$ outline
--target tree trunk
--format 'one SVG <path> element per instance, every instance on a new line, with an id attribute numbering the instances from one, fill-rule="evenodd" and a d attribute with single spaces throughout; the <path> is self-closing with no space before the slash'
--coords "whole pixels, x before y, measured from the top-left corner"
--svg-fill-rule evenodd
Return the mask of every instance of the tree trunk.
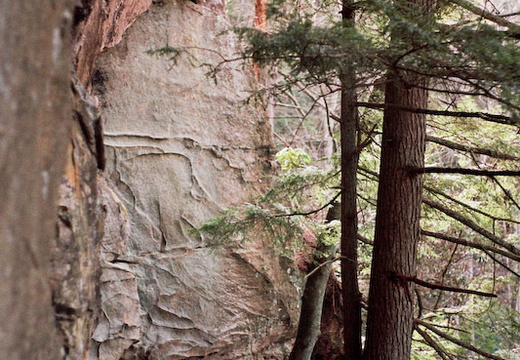
<path id="1" fill-rule="evenodd" d="M 314 257 L 313 262 L 314 266 L 310 268 L 309 276 L 306 281 L 302 298 L 302 304 L 297 335 L 289 360 L 310 360 L 317 340 L 320 334 L 320 329 L 324 298 L 327 285 L 331 270 L 331 264 L 324 265 L 325 262 L 331 259 L 336 251 L 336 246 L 327 246 L 322 243 L 318 245 L 317 252 L 318 255 Z M 322 255 L 326 254 L 329 256 Z"/>
<path id="2" fill-rule="evenodd" d="M 331 271 L 331 264 L 325 265 L 327 261 L 333 259 L 338 246 L 326 244 L 319 242 L 316 249 L 306 280 L 302 297 L 302 302 L 297 334 L 289 360 L 310 360 L 316 343 L 320 334 L 321 322 L 324 299 L 328 281 Z M 326 222 L 328 223 L 334 220 L 338 220 L 340 216 L 340 204 L 334 203 L 328 212 Z"/>
<path id="3" fill-rule="evenodd" d="M 399 110 L 394 106 L 385 109 L 383 132 L 381 161 L 372 270 L 369 297 L 369 311 L 367 327 L 367 341 L 364 360 L 404 360 L 410 357 L 413 320 L 413 283 L 400 281 L 392 274 L 416 275 L 416 249 L 420 234 L 420 213 L 422 197 L 422 175 L 410 173 L 410 167 L 422 167 L 424 163 L 425 139 L 425 115 Z M 387 81 L 385 103 L 405 107 L 426 108 L 427 98 L 427 91 L 405 85 L 397 73 L 390 72 Z M 425 84 L 421 79 L 411 79 L 416 84 Z"/>
<path id="4" fill-rule="evenodd" d="M 50 269 L 50 252 L 56 235 L 55 225 L 57 209 L 56 202 L 58 187 L 61 179 L 71 111 L 70 86 L 69 32 L 72 15 L 72 2 L 55 0 L 0 0 L 0 88 L 0 289 L 0 353 L 2 358 L 12 360 L 45 359 L 58 359 L 60 344 L 55 327 L 49 279 Z"/>
<path id="5" fill-rule="evenodd" d="M 383 131 L 374 245 L 368 305 L 369 309 L 367 321 L 367 339 L 364 356 L 364 360 L 405 360 L 410 358 L 413 326 L 414 284 L 395 275 L 416 276 L 417 245 L 420 237 L 420 219 L 423 183 L 422 176 L 411 169 L 424 166 L 426 122 L 426 115 L 403 110 L 403 108 L 427 108 L 428 94 L 426 87 L 427 80 L 417 75 L 389 68 L 385 88 L 385 109 L 383 121 Z M 420 26 L 427 26 L 433 3 L 429 0 L 396 0 L 393 4 L 405 19 Z M 392 45 L 404 54 L 419 46 L 416 40 L 405 36 L 396 26 L 392 34 Z M 403 58 L 397 53 L 395 60 L 395 66 Z"/>
<path id="6" fill-rule="evenodd" d="M 342 88 L 341 99 L 341 121 L 340 125 L 341 145 L 341 187 L 342 191 L 341 202 L 342 206 L 341 215 L 341 252 L 342 256 L 341 267 L 341 273 L 343 304 L 344 342 L 345 360 L 361 360 L 361 295 L 359 291 L 357 272 L 357 233 L 358 229 L 357 212 L 357 172 L 359 153 L 357 147 L 357 140 L 358 120 L 356 104 L 357 99 L 355 87 L 356 81 L 356 75 L 353 68 L 345 69 L 341 77 Z M 342 18 L 346 27 L 354 27 L 354 8 L 351 1 L 344 0 L 342 10 Z"/>

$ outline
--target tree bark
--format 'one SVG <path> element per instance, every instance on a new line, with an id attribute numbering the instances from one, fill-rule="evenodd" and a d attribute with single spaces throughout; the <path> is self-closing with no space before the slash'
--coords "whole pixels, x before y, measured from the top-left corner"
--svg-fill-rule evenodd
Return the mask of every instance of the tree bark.
<path id="1" fill-rule="evenodd" d="M 367 327 L 367 342 L 364 360 L 404 360 L 410 357 L 413 322 L 413 284 L 393 277 L 393 273 L 416 276 L 416 251 L 420 233 L 420 213 L 422 198 L 422 176 L 418 174 L 410 174 L 410 167 L 422 167 L 424 162 L 425 140 L 425 116 L 388 107 L 385 111 L 384 118 L 381 163 L 379 183 L 373 258 L 369 298 L 369 311 Z M 427 91 L 417 88 L 407 88 L 396 73 L 390 73 L 386 87 L 386 102 L 407 107 L 426 107 Z"/>
<path id="2" fill-rule="evenodd" d="M 353 68 L 345 69 L 341 77 L 342 88 L 341 97 L 341 119 L 340 124 L 341 146 L 341 186 L 342 190 L 341 203 L 341 252 L 342 256 L 341 267 L 341 273 L 343 304 L 343 315 L 344 331 L 343 335 L 345 359 L 350 360 L 360 360 L 362 355 L 361 348 L 361 295 L 359 289 L 357 273 L 357 234 L 358 230 L 357 209 L 357 171 L 359 155 L 357 145 L 358 118 L 356 105 L 357 99 L 355 88 L 356 80 L 356 75 Z M 353 2 L 349 0 L 344 0 L 342 6 L 342 17 L 345 27 L 354 27 L 354 11 Z"/>
<path id="3" fill-rule="evenodd" d="M 410 360 L 413 326 L 414 284 L 394 275 L 399 274 L 412 277 L 416 277 L 417 246 L 420 236 L 420 219 L 423 185 L 422 175 L 409 170 L 424 167 L 426 135 L 426 113 L 411 112 L 406 109 L 426 109 L 428 102 L 427 80 L 421 76 L 397 70 L 401 58 L 397 53 L 394 65 L 388 68 L 385 91 L 382 144 L 374 244 L 368 306 L 367 331 L 367 339 L 363 360 Z M 395 0 L 394 5 L 406 20 L 419 26 L 428 26 L 433 3 L 429 0 Z M 403 54 L 420 45 L 414 39 L 402 34 L 397 26 L 392 33 L 391 45 L 401 50 Z M 402 48 L 407 43 L 407 49 Z"/>
<path id="4" fill-rule="evenodd" d="M 314 266 L 309 269 L 309 275 L 305 283 L 304 291 L 302 297 L 302 304 L 296 340 L 289 358 L 289 360 L 310 360 L 317 340 L 320 333 L 320 329 L 324 298 L 327 285 L 331 270 L 331 264 L 325 265 L 323 264 L 333 258 L 337 247 L 320 243 L 317 248 L 313 261 Z"/>
<path id="5" fill-rule="evenodd" d="M 392 275 L 399 274 L 412 277 L 416 276 L 416 258 L 417 246 L 420 236 L 420 217 L 423 183 L 421 174 L 411 172 L 410 169 L 424 167 L 426 121 L 424 113 L 411 112 L 406 109 L 426 109 L 428 94 L 426 87 L 426 80 L 421 77 L 390 68 L 387 74 L 387 81 L 385 87 L 385 98 L 381 158 L 375 233 L 372 267 L 369 295 L 369 312 L 367 322 L 367 340 L 364 356 L 364 360 L 405 360 L 410 358 L 413 326 L 413 304 L 414 284 Z M 410 22 L 426 20 L 431 6 L 427 0 L 415 0 L 413 1 L 396 1 L 395 6 Z M 392 35 L 392 44 L 401 44 L 408 41 L 412 47 L 414 42 L 395 31 Z"/>
<path id="6" fill-rule="evenodd" d="M 55 236 L 56 202 L 58 187 L 61 179 L 71 113 L 70 84 L 69 32 L 72 15 L 72 2 L 63 0 L 0 0 L 0 129 L 0 357 L 12 360 L 54 360 L 59 358 L 60 343 L 55 327 L 50 285 L 50 253 Z"/>

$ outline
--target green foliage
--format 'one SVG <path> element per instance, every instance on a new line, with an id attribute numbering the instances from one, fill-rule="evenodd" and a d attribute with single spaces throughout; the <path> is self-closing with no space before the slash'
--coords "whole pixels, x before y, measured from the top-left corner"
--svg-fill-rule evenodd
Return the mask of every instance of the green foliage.
<path id="1" fill-rule="evenodd" d="M 461 332 L 460 336 L 465 341 L 477 344 L 483 350 L 490 353 L 495 353 L 501 349 L 513 349 L 519 346 L 518 339 L 518 334 L 520 334 L 520 313 L 502 306 L 496 302 L 492 302 L 486 305 L 486 310 L 476 314 L 470 318 L 466 316 L 464 320 L 468 330 L 467 332 Z"/>
<path id="2" fill-rule="evenodd" d="M 290 171 L 298 168 L 307 166 L 311 162 L 311 158 L 305 151 L 298 149 L 293 149 L 288 147 L 279 151 L 275 156 L 278 162 L 281 164 L 282 170 L 284 172 Z"/>
<path id="3" fill-rule="evenodd" d="M 374 68 L 372 59 L 365 54 L 375 52 L 370 39 L 354 29 L 344 27 L 341 22 L 337 22 L 326 28 L 316 26 L 308 19 L 297 19 L 290 22 L 277 32 L 273 33 L 268 33 L 248 28 L 242 28 L 237 31 L 242 39 L 246 39 L 249 44 L 242 55 L 248 58 L 252 58 L 257 64 L 272 64 L 289 67 L 291 76 L 303 78 L 314 83 L 327 83 L 345 69 L 352 67 L 367 69 Z"/>
<path id="4" fill-rule="evenodd" d="M 318 244 L 322 244 L 326 247 L 335 245 L 339 245 L 339 242 L 341 230 L 341 222 L 338 220 L 334 220 L 327 223 L 322 223 L 315 226 L 316 242 Z M 316 254 L 315 252 L 315 257 L 324 256 L 330 256 L 330 254 Z"/>
<path id="5" fill-rule="evenodd" d="M 248 28 L 241 28 L 236 31 L 248 42 L 243 55 L 260 64 L 271 64 L 290 69 L 291 76 L 309 83 L 334 85 L 338 75 L 350 68 L 357 69 L 360 86 L 368 79 L 379 76 L 390 67 L 424 75 L 433 79 L 440 85 L 456 90 L 463 86 L 491 95 L 503 103 L 513 116 L 518 117 L 520 73 L 518 39 L 492 24 L 481 21 L 468 21 L 471 17 L 459 15 L 460 19 L 453 17 L 455 6 L 447 2 L 441 3 L 430 17 L 414 16 L 411 9 L 401 10 L 389 1 L 370 1 L 363 3 L 363 22 L 356 28 L 345 27 L 337 13 L 337 4 L 325 1 L 306 6 L 304 2 L 279 1 L 271 4 L 271 14 L 278 20 L 272 31 L 266 32 Z"/>
<path id="6" fill-rule="evenodd" d="M 282 159 L 287 161 L 287 169 L 282 175 L 272 178 L 273 185 L 263 194 L 254 198 L 253 202 L 230 208 L 224 211 L 221 216 L 211 219 L 195 231 L 199 234 L 206 234 L 212 238 L 211 244 L 215 246 L 244 246 L 252 238 L 259 238 L 269 239 L 269 243 L 279 254 L 292 259 L 295 253 L 300 253 L 303 249 L 321 241 L 326 245 L 337 243 L 339 235 L 338 222 L 324 224 L 324 213 L 328 208 L 327 203 L 333 198 L 331 184 L 337 184 L 337 173 L 327 172 L 311 166 L 303 166 L 311 160 L 308 155 L 301 151 L 287 150 L 280 155 Z"/>
<path id="7" fill-rule="evenodd" d="M 304 230 L 298 217 L 278 216 L 285 210 L 282 205 L 269 208 L 264 207 L 260 204 L 254 204 L 245 204 L 239 207 L 232 207 L 223 212 L 222 216 L 211 219 L 196 230 L 200 234 L 206 234 L 212 237 L 212 241 L 211 246 L 243 246 L 246 242 L 252 238 L 258 238 L 259 234 L 264 235 L 260 237 L 269 238 L 271 246 L 281 255 L 291 258 L 295 249 L 300 248 L 303 242 L 302 237 Z"/>

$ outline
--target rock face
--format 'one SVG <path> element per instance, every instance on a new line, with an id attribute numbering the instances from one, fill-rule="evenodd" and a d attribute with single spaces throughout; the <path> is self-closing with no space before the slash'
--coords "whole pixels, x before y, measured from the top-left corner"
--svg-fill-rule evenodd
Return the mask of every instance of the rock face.
<path id="1" fill-rule="evenodd" d="M 232 250 L 208 246 L 208 240 L 191 235 L 190 230 L 217 214 L 220 209 L 247 201 L 254 192 L 262 189 L 264 176 L 269 169 L 270 129 L 261 112 L 242 102 L 253 85 L 240 64 L 223 64 L 215 81 L 205 75 L 204 63 L 216 65 L 224 59 L 236 56 L 237 44 L 232 34 L 222 34 L 229 26 L 220 3 L 197 4 L 190 1 L 161 1 L 154 4 L 127 32 L 121 43 L 101 56 L 96 72 L 96 91 L 102 104 L 107 152 L 107 177 L 114 186 L 129 214 L 131 225 L 128 245 L 120 254 L 116 252 L 102 276 L 102 316 L 94 334 L 100 359 L 134 358 L 138 355 L 151 359 L 181 359 L 196 358 L 219 359 L 281 359 L 297 319 L 297 295 L 287 273 L 291 270 L 263 244 L 253 243 L 246 249 Z M 146 51 L 167 48 L 184 50 L 174 62 L 170 57 L 152 56 Z"/>
<path id="2" fill-rule="evenodd" d="M 97 107 L 97 100 L 86 93 L 82 85 L 76 80 L 73 84 L 73 96 L 74 102 L 72 127 L 69 135 L 70 143 L 66 152 L 67 158 L 65 173 L 61 182 L 57 228 L 57 240 L 53 249 L 52 264 L 53 302 L 57 326 L 62 338 L 62 358 L 73 360 L 86 358 L 90 350 L 95 324 L 99 324 L 104 315 L 100 306 L 101 301 L 108 296 L 114 295 L 107 303 L 116 305 L 123 293 L 117 282 L 111 282 L 112 273 L 121 270 L 110 263 L 125 247 L 129 232 L 129 220 L 125 208 L 111 189 L 98 169 L 104 165 L 104 160 L 99 130 L 100 116 Z M 103 328 L 97 325 L 97 337 L 102 336 Z"/>
<path id="3" fill-rule="evenodd" d="M 237 45 L 224 12 L 224 3 L 219 1 L 84 0 L 76 3 L 74 41 L 76 78 L 73 82 L 74 114 L 67 156 L 67 165 L 60 192 L 57 240 L 53 258 L 53 300 L 58 328 L 63 340 L 62 359 L 116 360 L 145 359 L 156 360 L 201 358 L 212 359 L 282 359 L 288 350 L 298 316 L 298 294 L 294 287 L 302 286 L 293 269 L 269 249 L 267 240 L 253 239 L 243 248 L 225 248 L 212 245 L 210 240 L 193 235 L 191 230 L 229 206 L 247 201 L 266 186 L 265 175 L 270 172 L 271 128 L 263 112 L 243 101 L 254 87 L 252 72 L 238 63 L 222 61 L 236 56 Z M 202 64 L 219 65 L 215 79 L 206 76 L 208 68 Z M 167 56 L 149 54 L 162 48 Z M 103 49 L 96 68 L 92 66 Z"/>
<path id="4" fill-rule="evenodd" d="M 76 0 L 74 16 L 74 39 L 73 43 L 74 59 L 74 66 L 81 83 L 88 87 L 91 79 L 95 61 L 101 52 L 105 49 L 112 47 L 120 42 L 125 31 L 135 20 L 139 15 L 146 11 L 152 2 L 152 0 Z"/>
<path id="5" fill-rule="evenodd" d="M 93 317 L 97 315 L 97 304 L 100 243 L 106 211 L 102 211 L 99 199 L 100 190 L 98 185 L 97 162 L 93 154 L 94 149 L 87 139 L 95 139 L 89 125 L 100 118 L 81 85 L 74 83 L 74 119 L 69 136 L 70 141 L 67 151 L 65 174 L 61 183 L 57 227 L 57 241 L 53 248 L 52 265 L 53 302 L 58 328 L 63 338 L 63 359 L 82 359 L 89 350 L 90 338 L 85 335 L 93 332 Z"/>
<path id="6" fill-rule="evenodd" d="M 114 272 L 125 271 L 109 263 L 125 248 L 129 230 L 128 214 L 100 171 L 105 167 L 104 147 L 102 135 L 102 119 L 99 115 L 99 99 L 88 94 L 93 65 L 102 50 L 115 45 L 132 22 L 150 6 L 152 0 L 77 0 L 68 15 L 73 27 L 73 40 L 74 76 L 72 80 L 72 121 L 66 121 L 72 123 L 68 137 L 61 135 L 60 140 L 68 139 L 68 146 L 64 152 L 66 163 L 59 193 L 56 243 L 52 248 L 51 265 L 52 303 L 54 307 L 56 325 L 61 336 L 61 359 L 86 359 L 92 348 L 92 337 L 96 324 L 103 323 L 104 319 L 100 304 L 107 296 L 116 295 L 112 299 L 104 301 L 109 305 L 118 306 L 117 302 L 123 296 L 118 282 L 110 282 Z M 95 336 L 110 342 L 108 337 L 104 338 L 103 328 L 97 325 Z M 111 322 L 115 328 L 124 321 L 117 319 Z M 63 87 L 64 92 L 71 88 L 68 82 Z M 133 301 L 138 304 L 137 300 L 132 298 L 124 303 Z M 127 335 L 134 340 L 138 335 Z M 97 348 L 92 357 L 97 358 Z M 128 331 L 118 330 L 126 335 Z M 134 285 L 133 295 L 137 296 Z M 121 347 L 113 346 L 116 351 Z M 117 334 L 117 329 L 110 332 Z"/>

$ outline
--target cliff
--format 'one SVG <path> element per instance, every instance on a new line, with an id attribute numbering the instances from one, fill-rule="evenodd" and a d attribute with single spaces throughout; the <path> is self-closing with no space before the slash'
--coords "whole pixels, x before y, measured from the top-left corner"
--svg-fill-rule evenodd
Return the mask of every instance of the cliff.
<path id="1" fill-rule="evenodd" d="M 299 279 L 290 265 L 275 255 L 263 241 L 254 238 L 244 248 L 213 246 L 210 239 L 196 237 L 190 231 L 228 206 L 246 201 L 265 187 L 265 176 L 270 173 L 271 129 L 264 112 L 243 102 L 255 85 L 251 71 L 238 62 L 223 63 L 216 79 L 208 78 L 203 64 L 217 65 L 224 59 L 236 57 L 238 45 L 226 16 L 224 3 L 217 0 L 203 2 L 134 0 L 84 1 L 75 4 L 73 42 L 75 73 L 73 80 L 74 108 L 64 177 L 60 189 L 57 239 L 53 257 L 53 300 L 58 327 L 63 339 L 62 358 L 100 360 L 138 359 L 282 359 L 289 349 L 297 320 Z M 150 55 L 149 51 L 167 47 L 184 50 L 177 59 Z"/>

